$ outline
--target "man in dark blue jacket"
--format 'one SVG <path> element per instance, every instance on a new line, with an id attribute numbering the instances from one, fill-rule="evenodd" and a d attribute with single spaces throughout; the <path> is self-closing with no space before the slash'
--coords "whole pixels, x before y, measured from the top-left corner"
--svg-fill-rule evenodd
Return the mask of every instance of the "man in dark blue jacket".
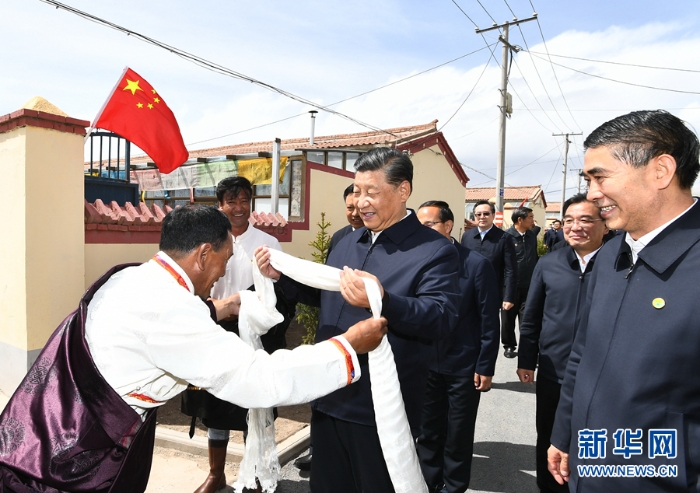
<path id="1" fill-rule="evenodd" d="M 544 243 L 547 248 L 548 252 L 553 251 L 553 247 L 557 244 L 564 241 L 564 237 L 562 227 L 562 222 L 557 219 L 552 222 L 551 228 L 546 231 L 544 237 Z"/>
<path id="2" fill-rule="evenodd" d="M 603 237 L 608 231 L 597 207 L 586 199 L 586 194 L 578 194 L 565 201 L 563 206 L 564 220 L 563 232 L 569 245 L 545 256 L 538 262 L 531 281 L 520 331 L 520 348 L 518 354 L 518 375 L 521 382 L 533 384 L 534 380 L 534 371 L 539 361 L 536 392 L 536 417 L 537 439 L 536 447 L 537 481 L 541 493 L 566 493 L 569 489 L 557 483 L 548 471 L 547 456 L 553 423 L 566 366 L 574 339 L 575 331 L 585 303 L 588 283 L 597 252 L 603 244 Z"/>
<path id="3" fill-rule="evenodd" d="M 478 226 L 465 232 L 461 239 L 461 244 L 469 249 L 486 257 L 491 263 L 497 276 L 497 280 L 502 302 L 502 310 L 507 311 L 513 308 L 516 298 L 517 276 L 517 263 L 513 243 L 503 230 L 494 226 L 495 212 L 495 205 L 485 200 L 476 202 L 473 211 Z"/>
<path id="4" fill-rule="evenodd" d="M 517 341 L 515 333 L 515 324 L 516 316 L 521 324 L 531 278 L 538 260 L 537 247 L 537 236 L 541 228 L 535 225 L 533 212 L 531 208 L 521 206 L 514 209 L 511 217 L 513 226 L 505 231 L 506 237 L 512 241 L 515 251 L 515 256 L 517 264 L 517 282 L 514 300 L 514 306 L 509 310 L 501 312 L 501 339 L 505 350 L 503 355 L 508 358 L 513 358 L 517 355 L 516 351 Z"/>
<path id="5" fill-rule="evenodd" d="M 582 493 L 603 492 L 698 492 L 700 468 L 700 289 L 697 281 L 700 270 L 700 207 L 690 192 L 700 170 L 698 138 L 680 119 L 664 111 L 640 111 L 621 116 L 598 127 L 585 141 L 584 175 L 589 184 L 588 198 L 598 207 L 609 228 L 626 231 L 609 241 L 598 253 L 589 286 L 589 308 L 578 329 L 565 374 L 549 452 L 549 466 L 559 483 L 569 479 L 569 490 Z"/>
<path id="6" fill-rule="evenodd" d="M 446 202 L 432 200 L 421 205 L 416 214 L 420 222 L 442 234 L 453 242 L 459 254 L 459 285 L 462 296 L 457 324 L 445 337 L 435 342 L 431 355 L 422 421 L 422 432 L 417 441 L 417 448 L 423 473 L 431 493 L 462 493 L 467 491 L 470 480 L 475 425 L 481 392 L 490 391 L 499 345 L 499 311 L 501 300 L 493 268 L 486 258 L 462 246 L 450 237 L 455 217 Z"/>
<path id="7" fill-rule="evenodd" d="M 341 239 L 355 230 L 364 226 L 360 213 L 356 206 L 353 191 L 354 185 L 350 184 L 344 191 L 343 196 L 345 204 L 346 218 L 349 224 L 340 229 L 333 234 L 328 249 L 327 256 L 330 256 L 331 251 L 338 243 Z"/>
<path id="8" fill-rule="evenodd" d="M 382 314 L 389 322 L 389 339 L 394 355 L 407 417 L 414 437 L 420 433 L 421 413 L 428 370 L 427 365 L 432 343 L 447 334 L 455 324 L 460 297 L 458 282 L 458 255 L 454 246 L 445 237 L 421 224 L 413 211 L 407 210 L 406 203 L 412 191 L 413 166 L 407 155 L 390 148 L 375 148 L 361 156 L 355 164 L 354 195 L 365 226 L 346 236 L 331 252 L 326 264 L 339 268 L 348 267 L 341 279 L 341 292 L 318 291 L 299 284 L 271 268 L 264 254 L 258 255 L 258 263 L 265 274 L 273 278 L 299 302 L 320 307 L 316 341 L 326 340 L 342 332 L 356 321 L 366 319 L 369 305 L 360 276 L 372 274 L 377 277 L 382 295 Z M 370 492 L 391 493 L 393 488 L 379 444 L 370 389 L 371 378 L 367 356 L 358 358 L 363 376 L 349 393 L 342 389 L 314 402 L 311 428 L 314 452 L 310 483 L 311 491 L 319 493 Z"/>

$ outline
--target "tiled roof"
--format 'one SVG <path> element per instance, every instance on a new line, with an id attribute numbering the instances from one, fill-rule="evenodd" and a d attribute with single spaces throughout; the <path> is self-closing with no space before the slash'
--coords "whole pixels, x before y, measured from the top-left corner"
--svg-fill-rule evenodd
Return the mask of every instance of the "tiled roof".
<path id="1" fill-rule="evenodd" d="M 504 187 L 504 201 L 511 201 L 534 200 L 537 196 L 537 195 L 542 193 L 541 186 L 538 185 L 534 186 L 510 187 Z M 482 187 L 480 188 L 466 188 L 465 195 L 465 201 L 470 202 L 481 200 L 489 200 L 494 199 L 496 195 L 496 191 L 495 187 Z"/>
<path id="2" fill-rule="evenodd" d="M 113 200 L 108 206 L 99 199 L 92 203 L 85 201 L 84 210 L 84 219 L 87 230 L 140 231 L 160 231 L 162 220 L 166 214 L 173 209 L 169 206 L 161 207 L 155 204 L 150 207 L 141 201 L 136 207 L 128 201 L 123 208 Z M 275 215 L 265 212 L 257 212 L 253 211 L 249 220 L 255 227 L 265 227 L 269 226 L 283 227 L 288 223 L 279 213 Z"/>
<path id="3" fill-rule="evenodd" d="M 559 213 L 561 210 L 561 202 L 550 202 L 547 204 L 546 211 L 548 213 Z"/>
<path id="4" fill-rule="evenodd" d="M 330 149 L 348 147 L 359 147 L 397 144 L 436 132 L 437 119 L 427 124 L 392 128 L 381 131 L 372 131 L 359 133 L 330 135 L 326 136 L 314 136 L 314 146 L 309 144 L 309 137 L 286 139 L 281 139 L 281 151 L 288 151 L 302 149 Z M 189 151 L 189 159 L 230 155 L 255 154 L 259 152 L 272 152 L 272 141 L 262 141 Z M 137 156 L 131 158 L 131 164 L 138 164 L 151 161 L 148 156 Z"/>

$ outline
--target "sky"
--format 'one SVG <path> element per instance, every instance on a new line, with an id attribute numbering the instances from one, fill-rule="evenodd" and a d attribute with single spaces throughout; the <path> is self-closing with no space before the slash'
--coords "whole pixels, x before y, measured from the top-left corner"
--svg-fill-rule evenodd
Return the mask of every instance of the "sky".
<path id="1" fill-rule="evenodd" d="M 548 201 L 561 200 L 564 140 L 552 133 L 583 133 L 570 137 L 566 197 L 578 191 L 578 171 L 583 165 L 582 139 L 602 123 L 627 112 L 642 109 L 667 109 L 700 131 L 700 3 L 695 0 L 592 0 L 574 2 L 565 0 L 355 0 L 239 1 L 123 0 L 119 2 L 64 0 L 68 5 L 325 106 L 385 86 L 389 86 L 333 106 L 335 110 L 375 127 L 388 128 L 429 123 L 435 120 L 470 178 L 469 186 L 494 186 L 497 164 L 501 45 L 497 43 L 498 30 L 476 35 L 475 28 L 529 17 L 536 11 L 537 20 L 510 27 L 510 43 L 523 49 L 514 56 L 509 78 L 514 111 L 507 124 L 505 181 L 508 186 L 542 185 Z M 310 107 L 249 82 L 214 73 L 158 47 L 37 0 L 0 0 L 0 115 L 13 112 L 35 96 L 42 96 L 74 118 L 93 120 L 127 65 L 153 85 L 175 114 L 189 149 L 308 136 Z M 316 135 L 367 131 L 363 126 L 323 111 L 316 120 Z M 619 64 L 645 65 L 662 68 L 645 68 Z M 420 75 L 425 70 L 462 58 Z"/>

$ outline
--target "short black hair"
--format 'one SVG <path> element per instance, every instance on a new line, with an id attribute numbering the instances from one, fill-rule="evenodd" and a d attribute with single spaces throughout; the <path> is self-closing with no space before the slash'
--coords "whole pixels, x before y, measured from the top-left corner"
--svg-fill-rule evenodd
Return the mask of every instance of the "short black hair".
<path id="1" fill-rule="evenodd" d="M 561 220 L 557 219 L 556 218 L 553 222 L 552 220 L 552 224 L 556 223 L 560 223 L 561 225 Z"/>
<path id="2" fill-rule="evenodd" d="M 579 203 L 587 202 L 594 203 L 588 199 L 586 193 L 580 193 L 574 195 L 565 201 L 562 208 L 562 215 L 565 215 L 567 210 L 571 205 Z M 600 209 L 596 208 L 600 218 Z"/>
<path id="3" fill-rule="evenodd" d="M 419 206 L 419 209 L 426 207 L 435 207 L 439 208 L 439 218 L 441 222 L 451 221 L 454 222 L 454 216 L 449 206 L 449 204 L 443 201 L 426 201 Z"/>
<path id="4" fill-rule="evenodd" d="M 207 206 L 187 205 L 173 210 L 164 217 L 162 224 L 161 236 L 159 246 L 160 250 L 175 258 L 187 255 L 203 243 L 210 243 L 215 251 L 219 251 L 226 243 L 231 241 L 231 225 L 227 216 L 215 207 Z"/>
<path id="5" fill-rule="evenodd" d="M 675 159 L 677 167 L 675 173 L 679 180 L 679 184 L 682 189 L 691 189 L 700 171 L 700 146 L 696 134 L 679 118 L 663 110 L 654 111 L 636 111 L 618 117 L 603 124 L 593 131 L 584 141 L 584 149 L 596 148 L 602 146 L 609 147 L 611 153 L 616 159 L 636 168 L 646 166 L 650 160 L 663 154 L 671 155 Z"/>
<path id="6" fill-rule="evenodd" d="M 474 204 L 473 211 L 474 212 L 476 208 L 477 207 L 481 205 L 489 205 L 492 214 L 495 214 L 496 210 L 495 209 L 495 204 L 487 200 L 479 200 Z"/>
<path id="7" fill-rule="evenodd" d="M 343 198 L 344 202 L 346 200 L 348 195 L 352 194 L 354 190 L 354 184 L 350 184 L 344 191 L 343 194 Z"/>
<path id="8" fill-rule="evenodd" d="M 533 212 L 533 210 L 532 209 L 527 207 L 522 206 L 514 209 L 511 218 L 513 224 L 517 224 L 518 220 L 518 218 L 526 219 L 529 213 Z"/>
<path id="9" fill-rule="evenodd" d="M 362 154 L 357 160 L 354 165 L 356 172 L 363 172 L 380 170 L 384 171 L 386 182 L 395 187 L 404 181 L 408 181 L 412 192 L 413 167 L 412 163 L 407 154 L 392 148 L 386 147 L 379 147 Z"/>
<path id="10" fill-rule="evenodd" d="M 223 179 L 217 184 L 216 191 L 216 195 L 218 203 L 221 204 L 228 198 L 236 198 L 242 191 L 246 193 L 249 199 L 251 199 L 253 195 L 253 190 L 251 182 L 247 178 L 240 176 L 236 176 L 234 177 L 228 177 Z"/>

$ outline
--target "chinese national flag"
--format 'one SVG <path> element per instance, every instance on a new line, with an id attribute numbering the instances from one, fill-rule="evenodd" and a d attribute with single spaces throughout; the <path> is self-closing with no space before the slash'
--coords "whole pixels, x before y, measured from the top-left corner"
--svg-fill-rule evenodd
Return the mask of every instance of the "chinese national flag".
<path id="1" fill-rule="evenodd" d="M 131 69 L 127 67 L 121 78 L 92 127 L 106 129 L 116 133 L 138 146 L 154 161 L 161 173 L 168 174 L 187 161 L 189 154 L 184 144 L 179 127 L 174 115 L 160 95 L 148 82 Z"/>

